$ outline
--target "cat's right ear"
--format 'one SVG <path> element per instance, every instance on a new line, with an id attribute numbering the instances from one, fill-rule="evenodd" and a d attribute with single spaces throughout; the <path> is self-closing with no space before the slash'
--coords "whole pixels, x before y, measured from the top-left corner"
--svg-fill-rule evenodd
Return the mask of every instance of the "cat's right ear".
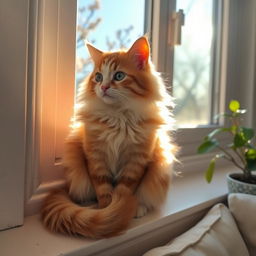
<path id="1" fill-rule="evenodd" d="M 137 67 L 139 70 L 144 69 L 148 62 L 150 52 L 150 48 L 149 43 L 147 37 L 143 36 L 136 40 L 132 46 L 128 51 L 128 54 L 132 59 L 135 63 Z"/>
<path id="2" fill-rule="evenodd" d="M 103 53 L 103 52 L 96 48 L 92 45 L 88 43 L 86 43 L 86 45 L 90 54 L 91 57 L 94 63 L 98 63 L 102 57 Z"/>

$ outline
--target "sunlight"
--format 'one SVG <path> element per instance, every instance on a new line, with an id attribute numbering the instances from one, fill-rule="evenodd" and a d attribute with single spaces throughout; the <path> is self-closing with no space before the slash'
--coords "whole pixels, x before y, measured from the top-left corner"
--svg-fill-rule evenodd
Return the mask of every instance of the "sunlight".
<path id="1" fill-rule="evenodd" d="M 169 131 L 169 129 L 165 126 L 166 127 L 161 127 L 157 132 L 157 137 L 159 138 L 160 146 L 163 151 L 162 152 L 165 159 L 165 163 L 169 165 L 169 164 L 173 163 L 174 159 L 174 154 L 173 154 L 175 145 L 174 147 L 173 143 L 170 143 L 169 137 L 167 134 Z"/>
<path id="2" fill-rule="evenodd" d="M 70 125 L 68 126 L 72 129 L 76 129 L 82 126 L 82 123 L 76 120 L 77 119 L 73 116 L 70 120 Z"/>

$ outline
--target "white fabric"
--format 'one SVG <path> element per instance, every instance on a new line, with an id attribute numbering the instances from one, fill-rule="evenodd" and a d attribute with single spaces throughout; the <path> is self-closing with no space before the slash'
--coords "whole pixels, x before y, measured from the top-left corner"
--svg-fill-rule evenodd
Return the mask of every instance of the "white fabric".
<path id="1" fill-rule="evenodd" d="M 169 255 L 190 256 L 249 256 L 249 254 L 245 244 L 238 230 L 235 222 L 227 207 L 222 204 L 216 204 L 199 223 L 183 234 L 164 246 L 152 249 L 143 255 L 146 256 L 165 256 Z"/>
<path id="2" fill-rule="evenodd" d="M 243 237 L 251 256 L 256 256 L 256 195 L 242 194 L 236 193 L 238 194 L 230 194 L 228 198 L 229 207 L 237 223 L 239 229 Z"/>

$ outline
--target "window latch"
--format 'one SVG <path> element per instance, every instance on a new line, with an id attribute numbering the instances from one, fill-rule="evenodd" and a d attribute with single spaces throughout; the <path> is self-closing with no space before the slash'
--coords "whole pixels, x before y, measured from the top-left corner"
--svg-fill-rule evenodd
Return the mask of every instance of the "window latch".
<path id="1" fill-rule="evenodd" d="M 170 18 L 169 31 L 169 36 L 168 41 L 169 45 L 173 46 L 177 45 L 181 45 L 181 31 L 182 27 L 185 23 L 185 15 L 182 9 L 181 9 L 177 12 L 173 12 Z"/>

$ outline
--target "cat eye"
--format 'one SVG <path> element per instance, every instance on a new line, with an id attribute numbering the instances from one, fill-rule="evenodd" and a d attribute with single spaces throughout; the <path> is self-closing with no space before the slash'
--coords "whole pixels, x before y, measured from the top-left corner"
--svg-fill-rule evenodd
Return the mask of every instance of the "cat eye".
<path id="1" fill-rule="evenodd" d="M 120 81 L 124 79 L 126 75 L 124 72 L 120 71 L 119 71 L 115 73 L 113 79 L 117 81 Z"/>
<path id="2" fill-rule="evenodd" d="M 97 72 L 95 75 L 95 81 L 98 82 L 102 82 L 103 78 L 103 75 L 101 73 Z"/>

